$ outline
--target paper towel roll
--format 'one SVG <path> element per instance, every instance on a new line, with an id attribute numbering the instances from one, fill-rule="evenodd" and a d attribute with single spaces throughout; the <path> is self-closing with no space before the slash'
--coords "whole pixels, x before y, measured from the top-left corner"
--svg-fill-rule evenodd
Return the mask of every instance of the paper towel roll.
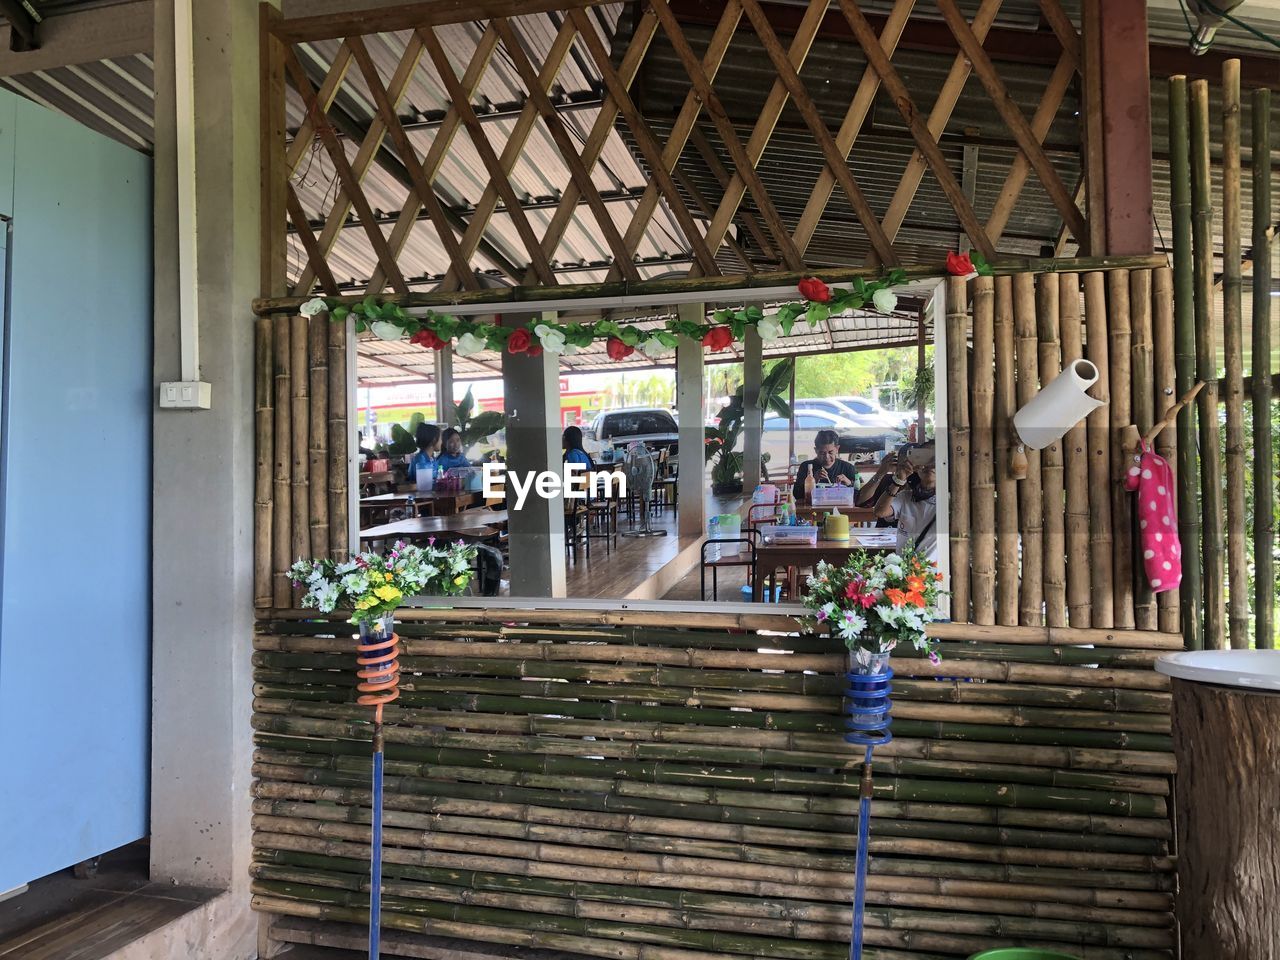
<path id="1" fill-rule="evenodd" d="M 1030 448 L 1043 449 L 1063 436 L 1069 429 L 1082 420 L 1093 410 L 1103 405 L 1103 401 L 1092 398 L 1085 391 L 1098 380 L 1098 370 L 1092 362 L 1083 359 L 1075 361 L 1051 381 L 1028 403 L 1014 414 L 1013 421 L 1019 437 Z"/>

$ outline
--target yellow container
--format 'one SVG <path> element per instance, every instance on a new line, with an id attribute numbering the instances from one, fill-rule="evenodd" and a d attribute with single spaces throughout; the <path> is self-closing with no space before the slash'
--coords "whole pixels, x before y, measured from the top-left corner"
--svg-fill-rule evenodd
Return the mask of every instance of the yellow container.
<path id="1" fill-rule="evenodd" d="M 826 516 L 824 524 L 824 539 L 832 541 L 848 541 L 850 536 L 849 531 L 849 517 L 836 512 Z"/>

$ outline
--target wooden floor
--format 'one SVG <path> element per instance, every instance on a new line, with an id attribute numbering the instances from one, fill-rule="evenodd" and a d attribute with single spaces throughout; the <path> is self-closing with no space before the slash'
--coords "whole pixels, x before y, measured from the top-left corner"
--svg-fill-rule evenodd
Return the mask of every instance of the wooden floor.
<path id="1" fill-rule="evenodd" d="M 0 960 L 100 960 L 143 935 L 174 920 L 217 895 L 217 891 L 176 887 L 148 881 L 146 845 L 135 845 L 103 856 L 97 875 L 79 879 L 68 869 L 34 882 L 28 891 L 0 904 Z"/>

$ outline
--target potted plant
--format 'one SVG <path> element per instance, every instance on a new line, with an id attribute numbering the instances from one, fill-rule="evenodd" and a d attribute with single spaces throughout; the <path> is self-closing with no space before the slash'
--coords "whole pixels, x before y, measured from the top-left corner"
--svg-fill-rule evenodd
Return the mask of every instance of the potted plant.
<path id="1" fill-rule="evenodd" d="M 746 411 L 743 386 L 739 386 L 733 396 L 717 415 L 718 426 L 706 428 L 704 450 L 706 463 L 716 459 L 712 471 L 712 492 L 717 495 L 742 492 L 741 479 L 744 455 L 734 449 L 744 427 Z M 762 378 L 758 403 L 762 411 L 772 411 L 784 417 L 791 417 L 791 408 L 784 395 L 791 381 L 794 369 L 794 358 L 789 357 L 774 363 Z M 762 457 L 762 463 L 768 460 Z"/>

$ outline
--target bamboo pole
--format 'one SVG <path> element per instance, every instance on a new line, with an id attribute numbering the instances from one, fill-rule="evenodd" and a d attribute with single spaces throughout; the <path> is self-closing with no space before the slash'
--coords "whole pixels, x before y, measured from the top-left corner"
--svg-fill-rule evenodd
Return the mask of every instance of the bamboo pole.
<path id="1" fill-rule="evenodd" d="M 1064 453 L 1062 441 L 1056 441 L 1041 451 L 1041 477 L 1043 494 L 1044 536 L 1044 591 L 1046 624 L 1053 627 L 1065 627 L 1067 623 Z M 1041 383 L 1048 383 L 1063 369 L 1059 342 L 1060 318 L 1061 311 L 1059 277 L 1051 275 L 1041 275 L 1038 279 L 1036 293 L 1036 315 L 1039 344 L 1038 363 Z"/>
<path id="2" fill-rule="evenodd" d="M 1132 334 L 1131 353 L 1132 413 L 1139 433 L 1145 435 L 1155 421 L 1155 409 L 1152 328 L 1152 272 L 1145 270 L 1130 271 L 1130 314 Z M 1141 552 L 1136 541 L 1131 552 L 1133 570 L 1135 626 L 1141 629 L 1157 629 L 1157 613 L 1155 597 L 1145 576 L 1144 568 L 1138 559 Z M 1132 450 L 1123 454 L 1131 457 Z"/>
<path id="3" fill-rule="evenodd" d="M 980 276 L 972 281 L 973 332 L 971 445 L 972 449 L 972 504 L 971 519 L 973 550 L 970 580 L 974 622 L 978 624 L 995 624 L 996 564 L 996 543 L 995 486 L 993 448 L 994 394 L 994 285 L 991 278 Z"/>
<path id="4" fill-rule="evenodd" d="M 1190 84 L 1190 139 L 1196 378 L 1207 384 L 1198 397 L 1198 415 L 1201 479 L 1201 528 L 1202 532 L 1204 641 L 1205 648 L 1220 649 L 1226 646 L 1223 594 L 1224 589 L 1222 488 L 1223 482 L 1219 445 L 1217 361 L 1213 327 L 1214 244 L 1209 135 L 1209 98 L 1207 81 L 1197 80 Z"/>
<path id="5" fill-rule="evenodd" d="M 1197 378 L 1195 336 L 1195 283 L 1192 250 L 1190 147 L 1187 82 L 1186 76 L 1174 76 L 1169 79 L 1169 102 L 1171 209 L 1173 223 L 1174 319 L 1176 395 L 1182 395 L 1192 387 Z M 1205 645 L 1201 605 L 1203 596 L 1199 502 L 1199 459 L 1196 441 L 1196 417 L 1194 408 L 1188 407 L 1180 412 L 1177 423 L 1177 461 L 1179 534 L 1184 560 L 1180 596 L 1180 617 L 1185 644 L 1188 649 L 1200 649 Z"/>
<path id="6" fill-rule="evenodd" d="M 271 607 L 273 597 L 272 571 L 273 567 L 272 538 L 273 519 L 274 419 L 274 383 L 273 320 L 269 317 L 255 318 L 255 499 L 254 522 L 254 606 L 259 609 Z"/>
<path id="7" fill-rule="evenodd" d="M 1099 369 L 1099 380 L 1090 390 L 1091 395 L 1105 404 L 1089 413 L 1086 424 L 1088 455 L 1090 538 L 1090 567 L 1092 606 L 1091 621 L 1094 626 L 1108 628 L 1116 625 L 1114 610 L 1114 589 L 1111 516 L 1110 470 L 1110 435 L 1108 403 L 1110 398 L 1110 382 L 1108 357 L 1105 274 L 1095 272 L 1085 274 L 1086 357 Z"/>
<path id="8" fill-rule="evenodd" d="M 1223 148 L 1223 254 L 1222 292 L 1223 300 L 1223 349 L 1225 364 L 1224 388 L 1226 441 L 1225 448 L 1228 622 L 1230 647 L 1246 650 L 1249 646 L 1249 597 L 1246 558 L 1244 389 L 1243 382 L 1243 335 L 1242 331 L 1240 117 L 1241 110 L 1240 59 L 1228 59 L 1223 65 L 1222 137 Z"/>
<path id="9" fill-rule="evenodd" d="M 310 551 L 310 531 L 309 434 L 310 418 L 308 348 L 309 333 L 308 318 L 296 314 L 290 320 L 291 415 L 292 449 L 291 480 L 291 555 L 295 558 L 307 556 Z"/>
<path id="10" fill-rule="evenodd" d="M 1174 332 L 1173 271 L 1166 266 L 1152 271 L 1152 317 L 1154 409 L 1164 410 L 1176 397 Z M 1157 593 L 1158 630 L 1177 634 L 1181 629 L 1179 618 L 1179 590 Z M 1177 463 L 1176 429 L 1165 429 L 1158 435 L 1155 446 L 1159 455 L 1174 469 Z M 1175 489 L 1179 486 L 1175 471 Z"/>
<path id="11" fill-rule="evenodd" d="M 950 455 L 950 572 L 951 582 L 950 615 L 953 622 L 969 622 L 970 570 L 970 434 L 968 368 L 968 312 L 966 308 L 966 283 L 961 277 L 950 277 L 947 282 L 947 374 L 948 394 L 947 425 Z"/>
<path id="12" fill-rule="evenodd" d="M 348 403 L 348 323 L 330 325 L 328 336 L 327 391 L 327 442 L 328 464 L 327 474 L 328 492 L 329 539 L 328 552 L 334 560 L 345 560 L 351 551 L 348 527 L 349 492 L 348 485 L 349 444 Z M 318 315 L 329 322 L 328 313 Z"/>
<path id="13" fill-rule="evenodd" d="M 274 475 L 272 543 L 274 584 L 273 589 L 274 605 L 279 608 L 291 606 L 293 595 L 288 572 L 294 558 L 291 554 L 292 508 L 292 474 L 291 367 L 290 333 L 291 317 L 281 314 L 274 317 Z"/>
<path id="14" fill-rule="evenodd" d="M 1091 627 L 1089 503 L 1088 453 L 1085 422 L 1080 422 L 1069 429 L 1061 441 L 1065 470 L 1065 547 L 1068 560 L 1066 567 L 1066 590 L 1070 624 L 1072 628 L 1087 628 Z M 1081 322 L 1079 277 L 1075 274 L 1062 274 L 1058 276 L 1059 286 L 1060 334 L 1062 347 L 1060 369 L 1084 357 Z"/>
<path id="15" fill-rule="evenodd" d="M 1130 281 L 1128 271 L 1113 271 L 1106 274 L 1109 298 L 1106 329 L 1109 340 L 1108 349 L 1109 368 L 1107 373 L 1109 397 L 1110 500 L 1113 553 L 1112 567 L 1114 580 L 1113 621 L 1117 628 L 1130 629 L 1135 627 L 1133 568 L 1134 521 L 1130 496 L 1124 488 L 1123 478 L 1133 452 L 1124 443 L 1124 431 L 1132 422 Z"/>
<path id="16" fill-rule="evenodd" d="M 315 315 L 308 320 L 308 349 L 310 365 L 309 372 L 310 376 L 308 405 L 309 465 L 310 556 L 320 558 L 328 556 L 330 545 L 329 541 L 328 418 L 328 329 L 330 325 L 327 315 Z"/>
<path id="17" fill-rule="evenodd" d="M 1019 622 L 1025 624 L 1043 623 L 1044 559 L 1043 514 L 1044 508 L 1041 479 L 1041 451 L 1028 449 L 1024 452 L 1027 462 L 1026 476 L 1017 486 L 1022 549 L 1022 572 L 1019 605 Z M 1013 319 L 1016 344 L 1016 375 L 1017 407 L 1021 407 L 1032 400 L 1040 388 L 1038 353 L 1035 280 L 1033 275 L 1023 274 L 1013 277 Z M 1022 443 L 1015 437 L 1012 442 Z"/>
<path id="18" fill-rule="evenodd" d="M 1254 501 L 1255 641 L 1258 648 L 1276 647 L 1274 616 L 1276 601 L 1276 578 L 1273 555 L 1275 533 L 1273 484 L 1259 479 L 1275 477 L 1274 440 L 1267 415 L 1272 403 L 1271 279 L 1274 244 L 1271 214 L 1271 181 L 1270 90 L 1256 88 L 1252 94 L 1252 108 L 1253 238 L 1252 345 L 1251 356 L 1255 497 Z"/>
<path id="19" fill-rule="evenodd" d="M 999 277 L 995 283 L 994 344 L 994 434 L 995 459 L 997 574 L 996 578 L 997 622 L 1003 625 L 1018 625 L 1019 571 L 1019 554 L 1017 485 L 1012 472 L 1014 438 L 1011 415 L 1016 411 L 1013 306 L 1013 284 L 1011 278 Z"/>

